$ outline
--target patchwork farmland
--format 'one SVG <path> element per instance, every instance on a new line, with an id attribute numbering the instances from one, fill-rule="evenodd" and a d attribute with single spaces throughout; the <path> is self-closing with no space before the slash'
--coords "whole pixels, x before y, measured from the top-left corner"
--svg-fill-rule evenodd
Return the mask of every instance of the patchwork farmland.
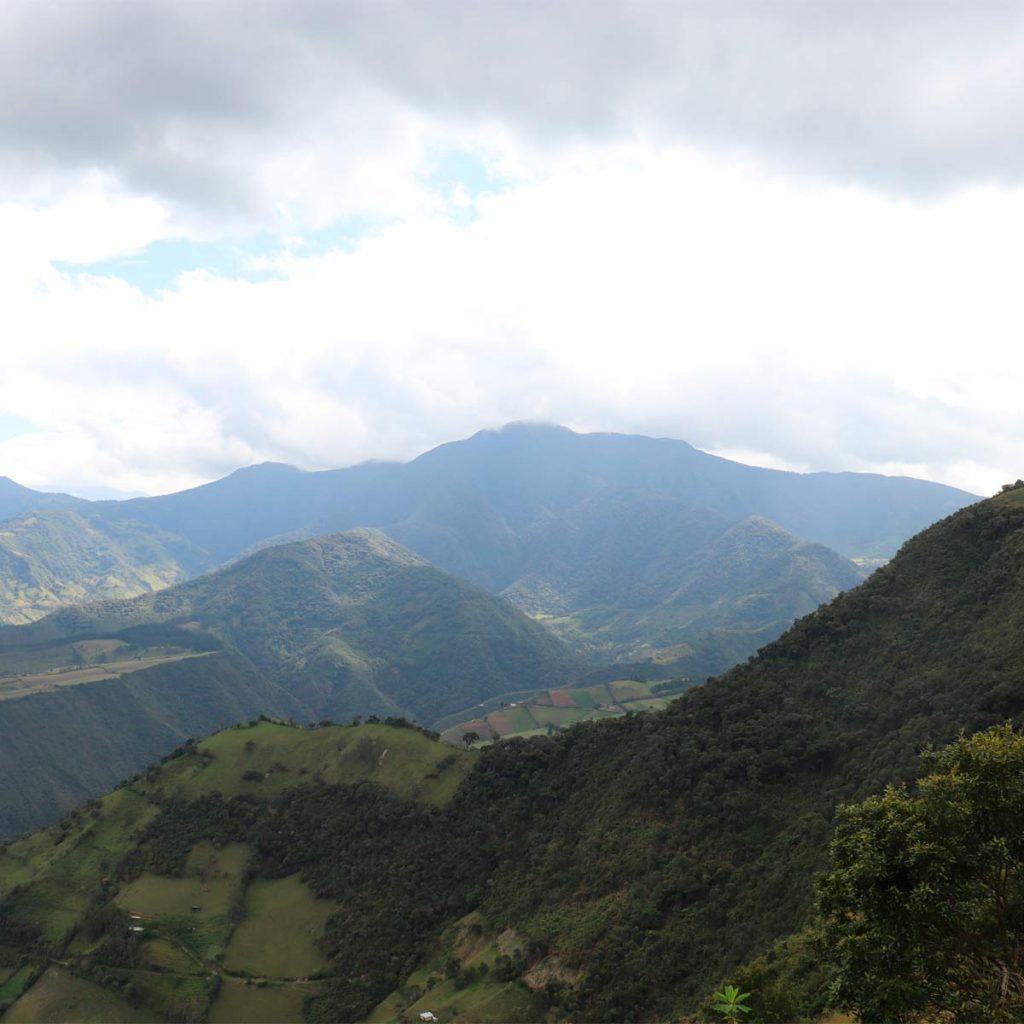
<path id="1" fill-rule="evenodd" d="M 474 707 L 435 724 L 443 740 L 454 745 L 484 745 L 498 738 L 548 735 L 579 722 L 617 717 L 632 711 L 641 711 L 661 708 L 697 681 L 687 679 L 652 682 L 632 680 L 621 680 L 580 688 L 546 690 L 522 694 L 511 694 Z"/>

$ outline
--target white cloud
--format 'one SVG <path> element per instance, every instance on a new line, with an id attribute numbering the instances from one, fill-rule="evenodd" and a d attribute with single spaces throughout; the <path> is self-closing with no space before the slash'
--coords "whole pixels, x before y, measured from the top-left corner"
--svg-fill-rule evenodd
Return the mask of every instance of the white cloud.
<path id="1" fill-rule="evenodd" d="M 574 146 L 540 164 L 525 149 L 508 153 L 535 173 L 497 195 L 479 195 L 469 223 L 436 200 L 415 205 L 350 248 L 303 256 L 303 246 L 285 244 L 269 281 L 236 280 L 203 271 L 183 276 L 176 290 L 148 297 L 120 281 L 52 270 L 47 261 L 130 250 L 165 228 L 162 208 L 118 195 L 66 203 L 10 219 L 0 243 L 0 263 L 21 273 L 0 277 L 6 323 L 0 411 L 35 421 L 42 431 L 0 442 L 0 471 L 31 485 L 101 484 L 128 490 L 167 491 L 263 458 L 313 467 L 337 466 L 368 458 L 409 457 L 433 444 L 514 419 L 548 419 L 584 429 L 617 429 L 683 437 L 706 449 L 761 453 L 758 461 L 823 469 L 906 471 L 985 491 L 1016 475 L 1024 374 L 1014 252 L 1024 213 L 1024 193 L 987 186 L 916 204 L 850 187 L 800 184 L 686 149 L 638 146 Z"/>

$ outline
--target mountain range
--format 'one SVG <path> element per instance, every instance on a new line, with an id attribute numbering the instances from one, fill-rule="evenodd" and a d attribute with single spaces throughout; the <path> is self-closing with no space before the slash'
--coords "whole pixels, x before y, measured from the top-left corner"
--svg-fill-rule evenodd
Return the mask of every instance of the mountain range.
<path id="1" fill-rule="evenodd" d="M 400 1020 L 426 1011 L 494 1022 L 529 1019 L 648 1020 L 688 1016 L 739 965 L 801 930 L 811 914 L 814 875 L 825 866 L 835 807 L 913 776 L 921 748 L 1024 714 L 1024 490 L 1015 490 L 960 511 L 917 536 L 868 580 L 802 619 L 747 663 L 684 693 L 666 710 L 578 726 L 558 736 L 500 742 L 480 752 L 447 749 L 416 729 L 380 726 L 303 730 L 265 723 L 184 746 L 170 759 L 48 831 L 9 845 L 0 859 L 0 921 L 5 929 L 16 1020 L 58 996 L 105 1008 L 104 1019 L 148 1019 L 178 1011 L 185 992 L 196 1019 Z M 285 957 L 297 944 L 288 928 L 319 939 L 301 961 Z M 301 927 L 268 907 L 305 906 Z M 245 975 L 260 974 L 262 987 L 245 985 Z"/>
<path id="2" fill-rule="evenodd" d="M 518 424 L 436 448 L 408 463 L 372 463 L 341 470 L 306 472 L 276 463 L 254 466 L 198 488 L 160 497 L 93 502 L 41 494 L 36 510 L 22 488 L 0 502 L 0 515 L 13 514 L 0 529 L 0 621 L 26 623 L 70 602 L 144 594 L 211 570 L 260 547 L 362 527 L 375 527 L 431 563 L 514 602 L 594 660 L 682 659 L 679 670 L 697 676 L 721 670 L 749 655 L 793 620 L 859 580 L 852 558 L 868 569 L 891 555 L 907 536 L 976 499 L 965 491 L 917 480 L 858 474 L 799 474 L 749 467 L 699 451 L 682 441 L 611 434 L 578 434 L 561 427 Z"/>

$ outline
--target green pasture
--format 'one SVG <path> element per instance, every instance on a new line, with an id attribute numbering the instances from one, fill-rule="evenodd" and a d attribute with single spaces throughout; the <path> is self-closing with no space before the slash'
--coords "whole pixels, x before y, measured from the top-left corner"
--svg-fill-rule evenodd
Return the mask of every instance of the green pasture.
<path id="1" fill-rule="evenodd" d="M 208 1018 L 209 1024 L 296 1024 L 303 1020 L 303 1003 L 305 998 L 314 994 L 319 987 L 314 984 L 290 984 L 257 986 L 238 979 L 224 977 L 219 993 L 210 1010 Z"/>
<path id="2" fill-rule="evenodd" d="M 241 885 L 242 874 L 250 855 L 249 846 L 239 843 L 232 843 L 219 850 L 204 841 L 190 851 L 184 878 L 161 876 L 147 872 L 128 884 L 117 894 L 116 902 L 125 910 L 152 917 L 188 917 L 207 919 L 227 916 L 232 902 Z M 192 906 L 200 906 L 200 911 L 192 911 Z"/>
<path id="3" fill-rule="evenodd" d="M 473 765 L 474 755 L 464 751 L 442 766 L 453 751 L 415 729 L 395 729 L 380 725 L 328 726 L 311 730 L 263 721 L 253 726 L 224 731 L 199 744 L 199 749 L 213 757 L 191 756 L 172 763 L 158 784 L 191 800 L 216 791 L 228 798 L 243 794 L 271 797 L 319 776 L 329 784 L 349 784 L 369 779 L 401 796 L 439 805 L 447 803 Z"/>
<path id="4" fill-rule="evenodd" d="M 158 1013 L 161 1019 L 172 1021 L 196 1021 L 204 1019 L 211 1000 L 211 985 L 208 973 L 201 976 L 135 970 L 126 973 L 126 979 L 139 994 L 149 1008 Z"/>
<path id="5" fill-rule="evenodd" d="M 520 706 L 516 707 L 509 707 L 493 712 L 487 716 L 488 723 L 502 736 L 518 733 L 527 730 L 537 728 L 538 723 L 534 718 L 528 706 Z"/>
<path id="6" fill-rule="evenodd" d="M 143 1007 L 138 1007 L 112 991 L 73 975 L 64 967 L 51 966 L 34 985 L 15 1002 L 0 1019 L 5 1024 L 128 1024 L 154 1024 L 160 1019 Z"/>
<path id="7" fill-rule="evenodd" d="M 154 937 L 142 943 L 136 952 L 136 962 L 140 968 L 178 974 L 189 974 L 201 972 L 203 968 L 178 946 L 164 938 Z"/>
<path id="8" fill-rule="evenodd" d="M 254 881 L 246 891 L 245 904 L 246 916 L 234 932 L 225 957 L 225 969 L 234 972 L 247 972 L 253 976 L 306 977 L 326 970 L 329 964 L 315 942 L 323 935 L 325 922 L 338 908 L 334 901 L 316 899 L 306 884 L 296 874 L 282 879 Z"/>

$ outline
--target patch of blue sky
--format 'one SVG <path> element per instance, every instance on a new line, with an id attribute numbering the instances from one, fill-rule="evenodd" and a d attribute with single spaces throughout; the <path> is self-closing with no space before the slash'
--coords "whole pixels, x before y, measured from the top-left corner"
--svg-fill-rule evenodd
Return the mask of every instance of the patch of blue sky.
<path id="1" fill-rule="evenodd" d="M 457 148 L 440 151 L 429 161 L 427 170 L 420 175 L 420 182 L 453 204 L 453 215 L 459 222 L 467 222 L 476 218 L 473 202 L 483 193 L 497 194 L 509 187 L 510 181 L 497 174 L 484 158 L 470 150 Z M 464 206 L 459 204 L 460 200 L 468 201 Z"/>
<path id="2" fill-rule="evenodd" d="M 20 435 L 39 432 L 41 428 L 31 421 L 19 416 L 7 414 L 0 414 L 0 442 Z"/>
<path id="3" fill-rule="evenodd" d="M 192 272 L 203 271 L 226 278 L 258 282 L 280 277 L 276 262 L 288 253 L 300 257 L 312 257 L 339 249 L 350 251 L 376 226 L 367 219 L 349 218 L 320 229 L 288 235 L 266 233 L 241 239 L 204 242 L 184 239 L 167 239 L 155 241 L 139 252 L 108 260 L 85 264 L 55 262 L 54 267 L 64 273 L 118 278 L 150 296 L 176 289 L 180 276 Z"/>

